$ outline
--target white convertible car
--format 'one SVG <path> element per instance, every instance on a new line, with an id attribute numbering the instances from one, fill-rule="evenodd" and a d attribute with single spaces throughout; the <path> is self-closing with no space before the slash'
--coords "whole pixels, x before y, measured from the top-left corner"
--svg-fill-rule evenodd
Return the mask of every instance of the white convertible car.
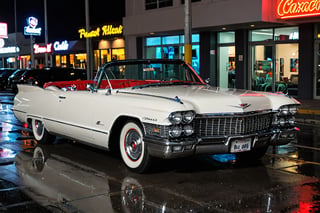
<path id="1" fill-rule="evenodd" d="M 16 117 L 32 127 L 35 139 L 40 143 L 52 142 L 57 135 L 116 152 L 120 152 L 125 165 L 133 171 L 141 173 L 147 171 L 154 158 L 161 158 L 165 159 L 183 157 L 201 154 L 235 153 L 238 159 L 253 160 L 260 158 L 264 155 L 269 145 L 280 145 L 288 143 L 296 138 L 296 130 L 294 116 L 300 103 L 295 99 L 279 93 L 270 93 L 212 87 L 206 84 L 190 66 L 180 60 L 165 60 L 137 60 L 113 61 L 102 66 L 97 73 L 95 80 L 89 81 L 55 82 L 47 83 L 44 88 L 28 85 L 18 85 L 19 91 L 15 97 L 13 110 Z"/>

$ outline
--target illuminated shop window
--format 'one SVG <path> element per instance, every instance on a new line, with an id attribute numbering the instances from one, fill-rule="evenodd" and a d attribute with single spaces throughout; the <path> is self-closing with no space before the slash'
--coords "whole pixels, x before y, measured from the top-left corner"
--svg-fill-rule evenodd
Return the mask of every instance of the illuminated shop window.
<path id="1" fill-rule="evenodd" d="M 67 67 L 67 57 L 68 56 L 65 55 L 61 56 L 61 67 Z"/>
<path id="2" fill-rule="evenodd" d="M 287 27 L 283 28 L 275 28 L 275 35 L 274 39 L 277 40 L 299 40 L 299 28 L 297 27 Z"/>
<path id="3" fill-rule="evenodd" d="M 184 59 L 184 35 L 174 35 L 170 36 L 154 37 L 149 37 L 145 39 L 145 58 L 158 59 L 164 58 L 165 59 Z M 200 43 L 200 38 L 199 34 L 192 34 L 192 65 L 194 69 L 198 72 L 199 72 L 200 52 L 200 48 L 199 41 Z"/>
<path id="4" fill-rule="evenodd" d="M 57 61 L 55 62 L 57 67 L 60 67 L 61 66 L 60 61 L 60 55 L 56 55 L 55 60 Z"/>
<path id="5" fill-rule="evenodd" d="M 200 42 L 200 35 L 198 34 L 192 34 L 192 43 L 196 43 Z M 181 35 L 180 38 L 180 42 L 183 43 L 184 43 L 184 35 Z"/>
<path id="6" fill-rule="evenodd" d="M 74 54 L 70 54 L 69 58 L 70 60 L 70 64 L 73 68 L 74 66 Z"/>
<path id="7" fill-rule="evenodd" d="M 179 44 L 179 36 L 164 36 L 166 37 L 162 37 L 162 44 L 165 45 L 175 44 Z"/>
<path id="8" fill-rule="evenodd" d="M 250 31 L 250 41 L 252 42 L 265 41 L 269 41 L 273 40 L 278 41 L 286 41 L 299 40 L 299 29 L 297 26 L 293 26 L 293 27 L 274 28 L 262 29 L 254 30 Z"/>
<path id="9" fill-rule="evenodd" d="M 264 29 L 252 30 L 250 33 L 250 40 L 251 42 L 262 41 L 266 41 L 273 40 L 273 29 L 271 28 L 269 29 Z"/>
<path id="10" fill-rule="evenodd" d="M 161 45 L 161 37 L 148 37 L 150 38 L 146 38 L 146 46 L 150 46 Z"/>
<path id="11" fill-rule="evenodd" d="M 222 32 L 218 33 L 218 42 L 219 44 L 234 43 L 235 41 L 235 33 L 234 31 L 230 31 L 228 32 Z"/>
<path id="12" fill-rule="evenodd" d="M 125 52 L 124 48 L 121 48 L 117 49 L 112 49 L 112 59 L 115 60 L 124 60 L 125 58 Z"/>

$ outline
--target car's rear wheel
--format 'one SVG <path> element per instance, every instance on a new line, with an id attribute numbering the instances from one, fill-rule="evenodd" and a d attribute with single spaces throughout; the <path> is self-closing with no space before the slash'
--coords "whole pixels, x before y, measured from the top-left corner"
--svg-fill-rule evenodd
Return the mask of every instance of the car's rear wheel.
<path id="1" fill-rule="evenodd" d="M 120 134 L 120 150 L 121 156 L 126 166 L 130 169 L 135 172 L 141 173 L 146 172 L 149 167 L 151 163 L 151 157 L 148 153 L 148 151 L 143 140 L 143 134 L 141 128 L 137 123 L 133 121 L 128 121 L 123 127 Z"/>
<path id="2" fill-rule="evenodd" d="M 55 140 L 55 136 L 51 135 L 46 129 L 42 121 L 41 120 L 33 119 L 32 122 L 32 126 L 33 134 L 37 142 L 38 141 L 40 143 L 50 143 L 54 141 Z"/>

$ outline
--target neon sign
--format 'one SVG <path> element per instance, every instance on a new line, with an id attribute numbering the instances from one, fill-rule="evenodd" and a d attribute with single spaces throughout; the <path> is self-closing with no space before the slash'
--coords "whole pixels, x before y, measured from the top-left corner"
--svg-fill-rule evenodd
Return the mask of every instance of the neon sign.
<path id="1" fill-rule="evenodd" d="M 320 0 L 278 0 L 277 10 L 277 14 L 280 19 L 286 19 L 303 17 L 318 16 L 320 15 Z"/>
<path id="2" fill-rule="evenodd" d="M 37 44 L 35 44 L 33 45 L 34 51 L 35 54 L 46 53 L 51 53 L 52 51 L 52 43 L 49 43 L 51 44 L 47 44 L 46 46 L 41 46 Z"/>
<path id="3" fill-rule="evenodd" d="M 11 47 L 6 47 L 0 48 L 0 54 L 15 53 L 21 52 L 20 51 L 19 47 L 13 46 Z"/>
<path id="4" fill-rule="evenodd" d="M 8 36 L 7 23 L 4 23 L 0 22 L 0 38 L 8 38 Z"/>
<path id="5" fill-rule="evenodd" d="M 68 50 L 69 46 L 68 40 L 67 42 L 66 40 L 60 43 L 59 41 L 54 42 L 53 47 L 55 52 L 56 51 L 64 51 Z"/>
<path id="6" fill-rule="evenodd" d="M 38 24 L 38 19 L 34 17 L 29 17 L 27 20 L 28 26 L 25 26 L 24 29 L 24 35 L 31 35 L 40 36 L 41 34 L 41 28 L 36 28 Z"/>
<path id="7" fill-rule="evenodd" d="M 101 27 L 97 27 L 96 29 L 89 32 L 88 32 L 84 29 L 83 28 L 78 30 L 78 31 L 80 35 L 80 39 L 83 38 L 90 38 L 104 36 L 121 35 L 123 32 L 123 27 L 124 26 L 120 25 L 117 27 L 116 27 L 112 25 L 105 25 Z"/>

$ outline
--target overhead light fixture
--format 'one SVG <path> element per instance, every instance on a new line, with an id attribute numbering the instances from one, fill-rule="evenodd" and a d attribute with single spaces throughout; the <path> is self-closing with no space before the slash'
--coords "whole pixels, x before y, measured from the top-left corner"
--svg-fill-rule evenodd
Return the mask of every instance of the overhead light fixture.
<path id="1" fill-rule="evenodd" d="M 255 25 L 253 24 L 251 24 L 250 27 L 255 27 Z"/>
<path id="2" fill-rule="evenodd" d="M 223 26 L 222 30 L 226 30 L 228 28 L 224 27 Z"/>

